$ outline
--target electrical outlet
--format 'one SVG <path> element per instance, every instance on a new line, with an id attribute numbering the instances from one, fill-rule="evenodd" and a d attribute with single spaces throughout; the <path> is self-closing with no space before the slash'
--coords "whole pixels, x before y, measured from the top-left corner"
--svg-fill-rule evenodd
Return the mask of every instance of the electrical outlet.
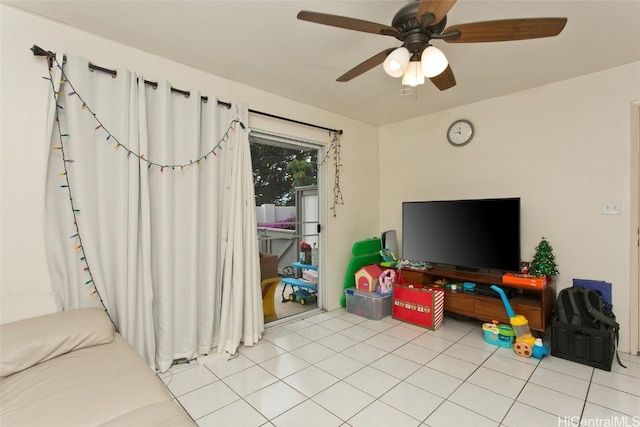
<path id="1" fill-rule="evenodd" d="M 602 201 L 602 214 L 621 214 L 620 201 L 618 200 L 606 200 Z"/>

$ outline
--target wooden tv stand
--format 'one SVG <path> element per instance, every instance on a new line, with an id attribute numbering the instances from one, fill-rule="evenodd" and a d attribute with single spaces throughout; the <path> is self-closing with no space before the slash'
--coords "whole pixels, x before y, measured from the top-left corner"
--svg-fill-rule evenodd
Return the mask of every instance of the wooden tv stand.
<path id="1" fill-rule="evenodd" d="M 444 279 L 449 283 L 457 283 L 470 282 L 478 284 L 494 284 L 501 287 L 518 288 L 518 294 L 508 299 L 515 313 L 526 317 L 532 330 L 544 332 L 551 323 L 552 309 L 555 303 L 555 285 L 553 281 L 549 282 L 542 288 L 535 288 L 527 286 L 508 284 L 503 284 L 501 274 L 467 272 L 450 268 L 436 267 L 424 270 L 401 269 L 404 282 L 432 286 L 437 279 Z M 502 323 L 510 324 L 502 299 L 489 296 L 477 295 L 471 292 L 446 290 L 444 307 L 446 311 L 488 322 L 496 320 Z"/>

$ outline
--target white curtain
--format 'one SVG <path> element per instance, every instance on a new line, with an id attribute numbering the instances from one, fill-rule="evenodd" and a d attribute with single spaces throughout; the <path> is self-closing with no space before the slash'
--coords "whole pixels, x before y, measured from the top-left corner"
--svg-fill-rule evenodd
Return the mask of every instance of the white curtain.
<path id="1" fill-rule="evenodd" d="M 214 95 L 205 104 L 196 90 L 189 97 L 171 92 L 170 83 L 161 81 L 155 86 L 145 84 L 143 77 L 119 68 L 116 77 L 97 71 L 90 71 L 87 59 L 67 55 L 57 108 L 59 120 L 54 123 L 48 167 L 46 205 L 48 255 L 52 286 L 58 309 L 104 305 L 121 334 L 129 341 L 153 368 L 166 371 L 175 359 L 197 357 L 213 350 L 235 352 L 241 341 L 248 345 L 256 344 L 264 330 L 260 285 L 253 182 L 248 136 L 246 105 L 235 105 L 230 109 L 218 106 Z"/>

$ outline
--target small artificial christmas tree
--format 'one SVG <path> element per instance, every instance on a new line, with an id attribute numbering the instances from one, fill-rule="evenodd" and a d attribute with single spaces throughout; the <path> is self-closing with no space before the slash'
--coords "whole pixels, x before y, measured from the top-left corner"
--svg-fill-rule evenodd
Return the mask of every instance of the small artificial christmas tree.
<path id="1" fill-rule="evenodd" d="M 529 274 L 536 276 L 545 276 L 550 277 L 559 275 L 552 247 L 544 236 L 536 248 L 536 252 L 530 264 L 529 270 Z"/>

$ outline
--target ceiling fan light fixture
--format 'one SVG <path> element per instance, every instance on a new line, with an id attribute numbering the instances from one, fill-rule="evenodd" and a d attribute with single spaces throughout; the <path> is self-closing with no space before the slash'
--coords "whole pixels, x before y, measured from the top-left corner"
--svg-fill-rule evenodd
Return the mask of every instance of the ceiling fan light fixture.
<path id="1" fill-rule="evenodd" d="M 429 78 L 434 77 L 440 74 L 446 69 L 448 65 L 448 61 L 446 57 L 443 52 L 439 49 L 431 45 L 429 45 L 422 53 L 421 58 L 422 70 L 425 76 Z"/>
<path id="2" fill-rule="evenodd" d="M 405 47 L 401 47 L 396 49 L 388 55 L 383 64 L 383 68 L 387 74 L 393 77 L 402 77 L 406 68 L 409 63 L 410 57 L 410 52 Z"/>
<path id="3" fill-rule="evenodd" d="M 410 61 L 403 75 L 402 84 L 408 86 L 414 87 L 425 83 L 425 77 L 421 66 L 419 61 Z"/>

